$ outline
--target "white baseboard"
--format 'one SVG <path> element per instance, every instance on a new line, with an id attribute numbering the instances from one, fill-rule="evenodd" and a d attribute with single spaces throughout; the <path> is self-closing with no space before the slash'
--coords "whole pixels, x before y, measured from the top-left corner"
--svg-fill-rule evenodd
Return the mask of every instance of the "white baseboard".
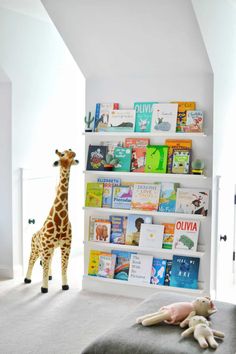
<path id="1" fill-rule="evenodd" d="M 11 267 L 7 267 L 2 265 L 0 265 L 0 279 L 13 279 L 13 269 Z"/>

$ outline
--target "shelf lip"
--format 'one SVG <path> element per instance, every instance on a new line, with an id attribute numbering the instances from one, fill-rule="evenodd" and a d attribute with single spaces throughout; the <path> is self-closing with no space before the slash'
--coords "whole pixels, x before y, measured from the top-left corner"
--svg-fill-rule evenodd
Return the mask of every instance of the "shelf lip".
<path id="1" fill-rule="evenodd" d="M 119 136 L 136 137 L 140 136 L 145 137 L 190 137 L 206 137 L 208 136 L 204 133 L 181 133 L 183 132 L 178 133 L 172 132 L 174 133 L 163 132 L 159 133 L 149 132 L 145 133 L 139 132 L 87 132 L 83 132 L 82 135 L 89 136 Z"/>
<path id="2" fill-rule="evenodd" d="M 190 179 L 204 180 L 208 179 L 208 177 L 204 175 L 184 174 L 175 174 L 167 173 L 169 174 L 155 173 L 135 172 L 127 172 L 107 171 L 102 171 L 84 170 L 83 173 L 87 175 L 104 175 L 108 176 L 108 175 L 117 177 L 120 175 L 124 176 L 143 177 L 151 177 L 158 178 L 163 179 L 161 178 L 167 179 L 165 178 L 172 179 Z"/>
<path id="3" fill-rule="evenodd" d="M 161 285 L 147 284 L 140 284 L 127 281 L 124 281 L 116 279 L 111 279 L 94 276 L 84 275 L 83 278 L 85 279 L 89 279 L 89 280 L 102 282 L 120 285 L 139 287 L 143 287 L 155 289 L 162 291 L 181 292 L 186 293 L 201 294 L 205 291 L 202 289 L 195 289 L 183 288 L 168 286 Z"/>
<path id="4" fill-rule="evenodd" d="M 111 249 L 126 250 L 134 251 L 139 252 L 145 252 L 154 254 L 157 253 L 161 253 L 167 255 L 172 255 L 189 256 L 202 258 L 203 257 L 205 253 L 203 252 L 173 249 L 175 250 L 160 249 L 148 248 L 136 246 L 119 244 L 101 242 L 91 241 L 84 241 L 84 244 L 89 245 L 93 246 L 91 247 L 96 247 L 96 246 L 111 250 Z"/>
<path id="5" fill-rule="evenodd" d="M 197 219 L 204 220 L 208 217 L 196 214 L 173 213 L 168 213 L 153 211 L 146 211 L 129 209 L 125 209 L 105 208 L 87 207 L 83 207 L 84 210 L 92 210 L 96 212 L 109 213 L 131 214 L 140 214 L 154 216 L 169 217 L 181 219 L 187 218 L 185 219 Z"/>

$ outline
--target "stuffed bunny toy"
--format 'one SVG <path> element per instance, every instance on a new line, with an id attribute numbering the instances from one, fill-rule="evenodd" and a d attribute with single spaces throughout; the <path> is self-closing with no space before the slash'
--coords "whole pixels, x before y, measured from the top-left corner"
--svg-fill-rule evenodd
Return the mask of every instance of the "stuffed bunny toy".
<path id="1" fill-rule="evenodd" d="M 195 315 L 199 315 L 207 317 L 216 312 L 217 310 L 214 305 L 210 298 L 211 297 L 200 297 L 191 302 L 179 302 L 168 305 L 160 308 L 158 312 L 153 313 L 145 315 L 136 319 L 136 323 L 140 323 L 144 326 L 149 326 L 157 324 L 163 322 L 163 321 L 169 324 L 174 324 L 176 325 L 181 323 L 181 327 L 186 327 L 188 323 L 189 315 L 191 317 Z"/>
<path id="2" fill-rule="evenodd" d="M 224 338 L 224 334 L 222 332 L 214 330 L 209 327 L 210 324 L 205 317 L 201 316 L 193 316 L 189 318 L 188 322 L 189 328 L 183 332 L 182 332 L 181 336 L 185 338 L 186 337 L 193 333 L 194 338 L 197 340 L 201 348 L 208 348 L 208 345 L 209 346 L 214 349 L 218 348 L 218 344 L 215 340 L 214 337 Z"/>

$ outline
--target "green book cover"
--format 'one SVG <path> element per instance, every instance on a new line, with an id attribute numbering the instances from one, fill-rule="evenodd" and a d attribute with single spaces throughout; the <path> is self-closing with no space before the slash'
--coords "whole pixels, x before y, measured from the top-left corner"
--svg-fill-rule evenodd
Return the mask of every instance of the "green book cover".
<path id="1" fill-rule="evenodd" d="M 149 145 L 147 146 L 146 155 L 146 159 L 145 172 L 148 173 L 166 173 L 167 166 L 168 152 L 168 146 L 162 145 Z"/>
<path id="2" fill-rule="evenodd" d="M 131 161 L 132 149 L 130 148 L 116 147 L 114 151 L 114 158 L 119 160 L 116 166 L 114 166 L 113 171 L 122 172 L 130 172 Z"/>
<path id="3" fill-rule="evenodd" d="M 86 197 L 85 206 L 88 207 L 102 207 L 103 189 L 103 183 L 89 183 L 91 182 L 87 183 L 86 193 Z"/>
<path id="4" fill-rule="evenodd" d="M 137 102 L 135 103 L 134 104 L 134 108 L 136 111 L 135 130 L 135 132 L 151 132 L 152 118 L 153 105 L 157 103 L 158 102 Z"/>

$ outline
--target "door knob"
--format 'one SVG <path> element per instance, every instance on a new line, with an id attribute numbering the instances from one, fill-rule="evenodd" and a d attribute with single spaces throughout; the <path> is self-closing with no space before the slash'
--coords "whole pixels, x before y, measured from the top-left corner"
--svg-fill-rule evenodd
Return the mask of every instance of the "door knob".
<path id="1" fill-rule="evenodd" d="M 35 224 L 35 219 L 28 219 L 28 223 L 31 224 Z"/>
<path id="2" fill-rule="evenodd" d="M 227 241 L 227 235 L 222 236 L 221 234 L 220 236 L 220 241 L 225 240 L 223 241 Z"/>

